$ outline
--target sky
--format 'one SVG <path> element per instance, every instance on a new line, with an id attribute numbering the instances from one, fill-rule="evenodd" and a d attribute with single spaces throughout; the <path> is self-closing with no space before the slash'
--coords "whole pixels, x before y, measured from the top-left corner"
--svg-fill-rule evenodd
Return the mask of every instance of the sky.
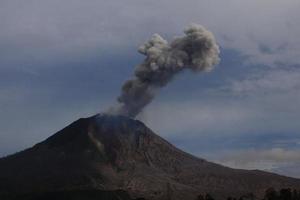
<path id="1" fill-rule="evenodd" d="M 83 1 L 79 0 L 1 0 L 0 5 L 0 156 L 5 156 L 29 147 L 45 139 L 80 117 L 87 117 L 106 110 L 115 103 L 123 82 L 132 77 L 135 66 L 142 62 L 144 57 L 136 49 L 151 37 L 154 33 L 158 33 L 168 40 L 181 35 L 184 28 L 191 23 L 201 24 L 213 32 L 220 47 L 221 63 L 210 73 L 193 74 L 187 71 L 175 77 L 171 84 L 161 90 L 154 101 L 138 116 L 148 127 L 180 148 L 195 155 L 230 167 L 248 169 L 260 169 L 300 178 L 300 74 L 300 0 L 188 0 L 184 1 L 174 0 L 147 1 L 143 0 L 104 1 L 98 0 Z"/>

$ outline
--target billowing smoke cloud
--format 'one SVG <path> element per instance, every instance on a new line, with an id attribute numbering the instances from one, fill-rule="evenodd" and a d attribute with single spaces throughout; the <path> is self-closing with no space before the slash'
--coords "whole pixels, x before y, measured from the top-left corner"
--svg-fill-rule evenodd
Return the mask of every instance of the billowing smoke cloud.
<path id="1" fill-rule="evenodd" d="M 146 57 L 144 61 L 135 68 L 135 77 L 123 83 L 121 94 L 118 98 L 119 105 L 111 110 L 112 113 L 133 117 L 140 113 L 144 107 L 152 101 L 158 89 L 168 84 L 173 78 L 177 74 L 186 69 L 190 69 L 194 72 L 210 71 L 219 61 L 219 48 L 212 33 L 201 26 L 196 24 L 192 24 L 184 31 L 185 35 L 181 37 L 176 38 L 169 43 L 158 34 L 154 34 L 150 40 L 140 47 L 138 51 Z"/>

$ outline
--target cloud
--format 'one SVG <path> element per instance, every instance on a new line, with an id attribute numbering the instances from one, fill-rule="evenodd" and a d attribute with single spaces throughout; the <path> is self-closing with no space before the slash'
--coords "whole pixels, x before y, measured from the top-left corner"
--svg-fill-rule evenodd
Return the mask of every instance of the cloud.
<path id="1" fill-rule="evenodd" d="M 210 160 L 235 168 L 254 169 L 266 170 L 294 177 L 300 177 L 299 169 L 300 163 L 300 159 L 299 133 L 300 127 L 298 121 L 300 117 L 300 92 L 300 72 L 297 66 L 278 69 L 261 69 L 257 68 L 243 77 L 233 77 L 217 86 L 209 86 L 205 89 L 191 91 L 187 93 L 184 93 L 184 97 L 179 99 L 171 98 L 173 100 L 154 102 L 140 117 L 151 127 L 156 131 L 166 137 L 176 144 L 187 151 Z M 187 95 L 191 94 L 191 98 Z"/>
<path id="2" fill-rule="evenodd" d="M 295 176 L 300 177 L 299 170 L 297 174 L 293 171 L 294 167 L 295 167 L 300 165 L 300 149 L 292 149 L 274 148 L 269 149 L 250 149 L 244 150 L 228 151 L 224 153 L 217 155 L 218 158 L 215 158 L 215 161 L 224 165 L 229 166 L 234 168 L 253 169 L 267 170 L 269 171 L 278 172 L 287 175 L 291 175 Z"/>
<path id="3" fill-rule="evenodd" d="M 229 86 L 231 91 L 239 95 L 247 94 L 270 93 L 281 93 L 283 96 L 287 93 L 294 93 L 300 90 L 300 69 L 297 67 L 287 67 L 284 69 L 280 69 L 265 71 L 259 71 L 249 76 L 242 80 L 233 80 Z"/>
<path id="4" fill-rule="evenodd" d="M 249 132 L 248 128 L 251 128 L 251 119 L 254 120 L 257 113 L 253 110 L 245 108 L 225 101 L 219 102 L 204 102 L 200 100 L 198 101 L 173 102 L 163 103 L 158 103 L 154 105 L 150 105 L 141 116 L 140 118 L 144 121 L 151 127 L 158 132 L 162 134 L 178 134 L 185 133 L 185 135 L 192 134 L 211 134 L 213 133 L 218 134 L 234 132 L 241 132 L 241 128 L 245 131 Z"/>
<path id="5" fill-rule="evenodd" d="M 297 120 L 300 116 L 300 69 L 293 67 L 284 69 L 260 70 L 247 74 L 246 78 L 239 80 L 238 77 L 222 83 L 217 86 L 212 86 L 199 90 L 194 88 L 194 90 L 184 94 L 186 98 L 175 98 L 170 97 L 167 102 L 162 101 L 154 102 L 140 117 L 156 130 L 162 133 L 176 134 L 181 132 L 182 133 L 214 134 L 229 134 L 272 133 L 299 132 L 300 126 Z M 184 80 L 177 84 L 184 84 Z M 190 99 L 188 95 L 192 95 Z"/>
<path id="6" fill-rule="evenodd" d="M 167 36 L 179 34 L 184 26 L 192 22 L 202 24 L 212 31 L 223 48 L 229 48 L 238 50 L 248 57 L 248 61 L 255 63 L 276 64 L 285 63 L 290 64 L 299 63 L 299 37 L 300 29 L 298 25 L 300 2 L 296 0 L 288 0 L 284 1 L 276 0 L 247 0 L 242 2 L 238 0 L 221 1 L 217 0 L 206 0 L 202 1 L 192 0 L 183 1 L 177 0 L 163 0 L 155 2 L 137 1 L 126 0 L 121 2 L 115 0 L 109 1 L 87 1 L 73 0 L 72 2 L 65 0 L 48 0 L 44 1 L 30 0 L 23 2 L 13 0 L 0 2 L 0 16 L 0 38 L 1 46 L 0 55 L 2 62 L 1 67 L 9 66 L 13 63 L 23 62 L 32 63 L 40 63 L 46 61 L 63 61 L 93 54 L 97 49 L 135 47 L 152 33 L 159 32 Z"/>
<path id="7" fill-rule="evenodd" d="M 250 101 L 222 99 L 217 102 L 190 101 L 173 103 L 157 103 L 148 107 L 140 118 L 150 127 L 162 135 L 175 135 L 179 136 L 183 134 L 187 136 L 195 134 L 203 135 L 210 134 L 218 135 L 227 134 L 243 134 L 260 133 L 262 134 L 271 132 L 276 133 L 294 132 L 296 133 L 300 130 L 300 126 L 297 120 L 300 116 L 299 105 L 298 103 L 290 104 L 287 102 L 281 102 L 270 98 L 269 100 L 265 99 L 253 101 Z"/>

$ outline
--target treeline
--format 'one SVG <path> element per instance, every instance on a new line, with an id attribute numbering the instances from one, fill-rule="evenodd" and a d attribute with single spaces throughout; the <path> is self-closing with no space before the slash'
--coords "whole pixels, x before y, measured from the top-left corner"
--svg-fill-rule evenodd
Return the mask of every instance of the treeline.
<path id="1" fill-rule="evenodd" d="M 115 190 L 111 191 L 99 190 L 65 190 L 65 191 L 43 192 L 32 193 L 22 194 L 13 194 L 1 195 L 0 193 L 0 200 L 146 200 L 142 198 L 136 199 L 132 199 L 129 194 L 125 191 L 121 190 Z"/>
<path id="2" fill-rule="evenodd" d="M 288 188 L 289 189 L 282 189 L 279 191 L 274 190 L 276 189 L 270 188 L 267 190 L 266 191 L 265 196 L 263 200 L 300 200 L 300 190 L 292 190 Z"/>
<path id="3" fill-rule="evenodd" d="M 278 191 L 273 188 L 270 188 L 266 190 L 266 191 L 263 199 L 260 200 L 300 200 L 300 190 L 293 190 L 289 188 L 285 189 L 282 189 Z M 229 197 L 225 200 L 257 200 L 257 199 L 254 195 L 250 193 L 251 194 L 244 195 L 238 198 L 233 197 Z M 199 195 L 196 200 L 215 200 L 212 195 L 208 194 L 204 195 Z"/>

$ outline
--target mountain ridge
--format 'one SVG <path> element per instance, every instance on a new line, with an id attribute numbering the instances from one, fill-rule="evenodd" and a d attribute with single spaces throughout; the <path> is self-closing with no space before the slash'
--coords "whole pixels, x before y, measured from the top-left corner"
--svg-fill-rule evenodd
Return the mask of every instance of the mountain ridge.
<path id="1" fill-rule="evenodd" d="M 30 148 L 16 154 L 0 159 L 0 194 L 9 193 L 42 192 L 80 190 L 88 189 L 105 190 L 123 190 L 127 192 L 134 198 L 142 197 L 148 199 L 195 199 L 198 194 L 213 193 L 219 199 L 229 196 L 240 196 L 247 193 L 252 193 L 260 198 L 268 187 L 281 188 L 288 187 L 300 189 L 300 180 L 257 170 L 248 170 L 234 169 L 213 163 L 184 152 L 157 135 L 140 121 L 121 116 L 114 116 L 101 114 L 86 118 L 81 118 L 55 134 Z"/>

